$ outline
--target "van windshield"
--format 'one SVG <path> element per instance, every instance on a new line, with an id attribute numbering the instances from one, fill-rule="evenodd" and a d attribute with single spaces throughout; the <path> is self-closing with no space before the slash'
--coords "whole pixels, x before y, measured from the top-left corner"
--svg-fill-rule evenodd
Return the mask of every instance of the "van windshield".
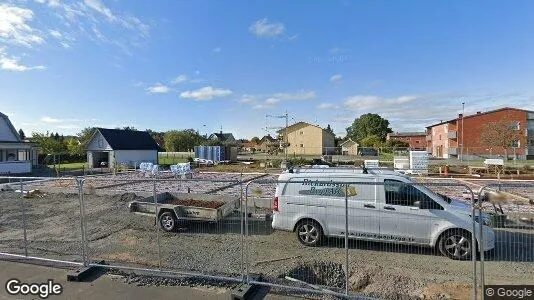
<path id="1" fill-rule="evenodd" d="M 449 204 L 451 203 L 453 199 L 447 196 L 440 193 L 437 193 L 437 195 L 438 195 L 445 201 Z"/>

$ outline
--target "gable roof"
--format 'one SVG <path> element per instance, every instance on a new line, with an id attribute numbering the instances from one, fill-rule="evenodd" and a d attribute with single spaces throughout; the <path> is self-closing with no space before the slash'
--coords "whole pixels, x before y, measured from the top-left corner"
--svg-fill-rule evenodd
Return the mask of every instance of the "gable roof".
<path id="1" fill-rule="evenodd" d="M 148 132 L 144 131 L 125 130 L 115 129 L 96 128 L 96 130 L 91 139 L 92 141 L 97 133 L 95 132 L 100 132 L 104 138 L 108 143 L 113 150 L 151 150 L 164 151 L 155 141 Z"/>
<path id="2" fill-rule="evenodd" d="M 214 133 L 210 135 L 210 140 L 214 135 L 218 140 L 223 142 L 229 140 L 235 140 L 235 139 L 232 133 Z"/>
<path id="3" fill-rule="evenodd" d="M 346 140 L 340 144 L 338 145 L 341 146 L 342 146 L 351 142 L 358 146 L 358 143 L 355 142 L 350 138 Z"/>
<path id="4" fill-rule="evenodd" d="M 9 119 L 10 118 L 6 115 L 0 112 L 0 118 L 3 118 L 5 121 L 7 125 L 12 132 L 14 136 L 14 137 L 18 140 L 14 142 L 21 142 L 21 140 L 17 130 L 15 128 Z"/>
<path id="5" fill-rule="evenodd" d="M 262 143 L 266 141 L 271 142 L 275 141 L 276 139 L 269 135 L 267 135 L 263 136 L 260 140 L 261 143 L 262 141 Z"/>
<path id="6" fill-rule="evenodd" d="M 301 121 L 287 127 L 287 130 L 289 132 L 291 132 L 293 130 L 297 130 L 297 129 L 302 127 L 311 126 L 319 128 L 323 130 L 323 132 L 334 135 L 334 136 L 336 135 L 332 133 L 321 127 L 317 125 L 312 124 L 305 122 Z M 279 133 L 283 133 L 286 129 L 286 128 L 284 128 L 277 131 Z"/>

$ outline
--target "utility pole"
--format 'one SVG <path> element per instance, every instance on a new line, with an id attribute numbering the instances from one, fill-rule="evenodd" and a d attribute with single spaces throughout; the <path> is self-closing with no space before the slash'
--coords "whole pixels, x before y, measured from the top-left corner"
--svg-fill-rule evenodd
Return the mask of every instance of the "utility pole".
<path id="1" fill-rule="evenodd" d="M 284 115 L 266 115 L 266 120 L 269 118 L 285 118 L 284 140 L 284 145 L 285 159 L 287 163 L 288 155 L 288 151 L 287 147 L 288 141 L 288 126 L 289 121 L 287 109 Z M 283 127 L 267 127 L 267 129 L 283 129 Z"/>
<path id="2" fill-rule="evenodd" d="M 461 149 L 460 148 L 461 153 L 460 160 L 463 161 L 463 157 L 464 143 L 464 122 L 465 106 L 465 102 L 462 102 L 462 118 L 461 135 L 461 145 L 460 143 Z"/>

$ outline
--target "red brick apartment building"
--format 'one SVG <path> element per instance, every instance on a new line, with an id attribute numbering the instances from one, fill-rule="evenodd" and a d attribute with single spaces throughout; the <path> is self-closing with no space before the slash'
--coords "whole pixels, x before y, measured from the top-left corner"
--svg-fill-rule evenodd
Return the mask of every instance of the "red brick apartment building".
<path id="1" fill-rule="evenodd" d="M 441 122 L 427 127 L 427 134 L 426 138 L 427 152 L 435 157 L 442 158 L 458 158 L 463 155 L 464 158 L 483 157 L 497 157 L 502 156 L 506 153 L 502 147 L 493 148 L 483 144 L 481 138 L 481 134 L 485 125 L 492 122 L 496 122 L 505 118 L 510 120 L 510 126 L 519 132 L 519 140 L 514 143 L 507 151 L 509 158 L 517 157 L 519 159 L 530 159 L 534 158 L 534 111 L 530 111 L 514 108 L 505 107 L 500 109 L 484 112 L 478 112 L 472 115 L 463 116 L 460 113 L 457 118 L 450 120 Z M 463 123 L 463 137 L 462 134 L 462 121 Z"/>
<path id="2" fill-rule="evenodd" d="M 388 140 L 395 140 L 405 142 L 409 144 L 410 150 L 425 150 L 426 148 L 426 132 L 396 132 L 394 133 L 389 133 L 386 138 Z"/>

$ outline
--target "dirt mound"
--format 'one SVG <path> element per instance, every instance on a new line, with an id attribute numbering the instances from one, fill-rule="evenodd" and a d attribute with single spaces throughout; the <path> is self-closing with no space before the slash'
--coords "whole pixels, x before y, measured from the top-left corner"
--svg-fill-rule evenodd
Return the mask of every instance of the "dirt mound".
<path id="1" fill-rule="evenodd" d="M 178 205 L 195 207 L 210 208 L 215 209 L 220 207 L 224 205 L 224 203 L 223 202 L 213 201 L 205 201 L 190 199 L 186 199 L 188 200 L 174 200 L 170 202 L 171 204 Z"/>
<path id="2" fill-rule="evenodd" d="M 116 200 L 123 202 L 128 202 L 136 200 L 141 198 L 143 198 L 134 193 L 124 193 L 122 194 L 118 194 L 113 196 L 113 199 Z"/>
<path id="3" fill-rule="evenodd" d="M 386 299 L 396 299 L 403 300 L 420 299 L 419 295 L 416 295 L 415 289 L 420 288 L 415 281 L 409 278 L 404 276 L 386 273 L 381 267 L 365 267 L 367 268 L 357 269 L 352 272 L 349 278 L 349 289 L 354 292 L 359 292 L 364 294 Z"/>
<path id="4" fill-rule="evenodd" d="M 298 266 L 291 270 L 285 275 L 311 284 L 337 287 L 344 288 L 345 284 L 345 273 L 342 265 L 338 263 L 320 261 Z"/>
<path id="5" fill-rule="evenodd" d="M 449 283 L 445 284 L 436 284 L 425 287 L 420 295 L 420 299 L 438 299 L 442 300 L 447 299 L 468 299 L 472 297 L 472 285 L 463 283 L 462 284 L 454 283 Z"/>

